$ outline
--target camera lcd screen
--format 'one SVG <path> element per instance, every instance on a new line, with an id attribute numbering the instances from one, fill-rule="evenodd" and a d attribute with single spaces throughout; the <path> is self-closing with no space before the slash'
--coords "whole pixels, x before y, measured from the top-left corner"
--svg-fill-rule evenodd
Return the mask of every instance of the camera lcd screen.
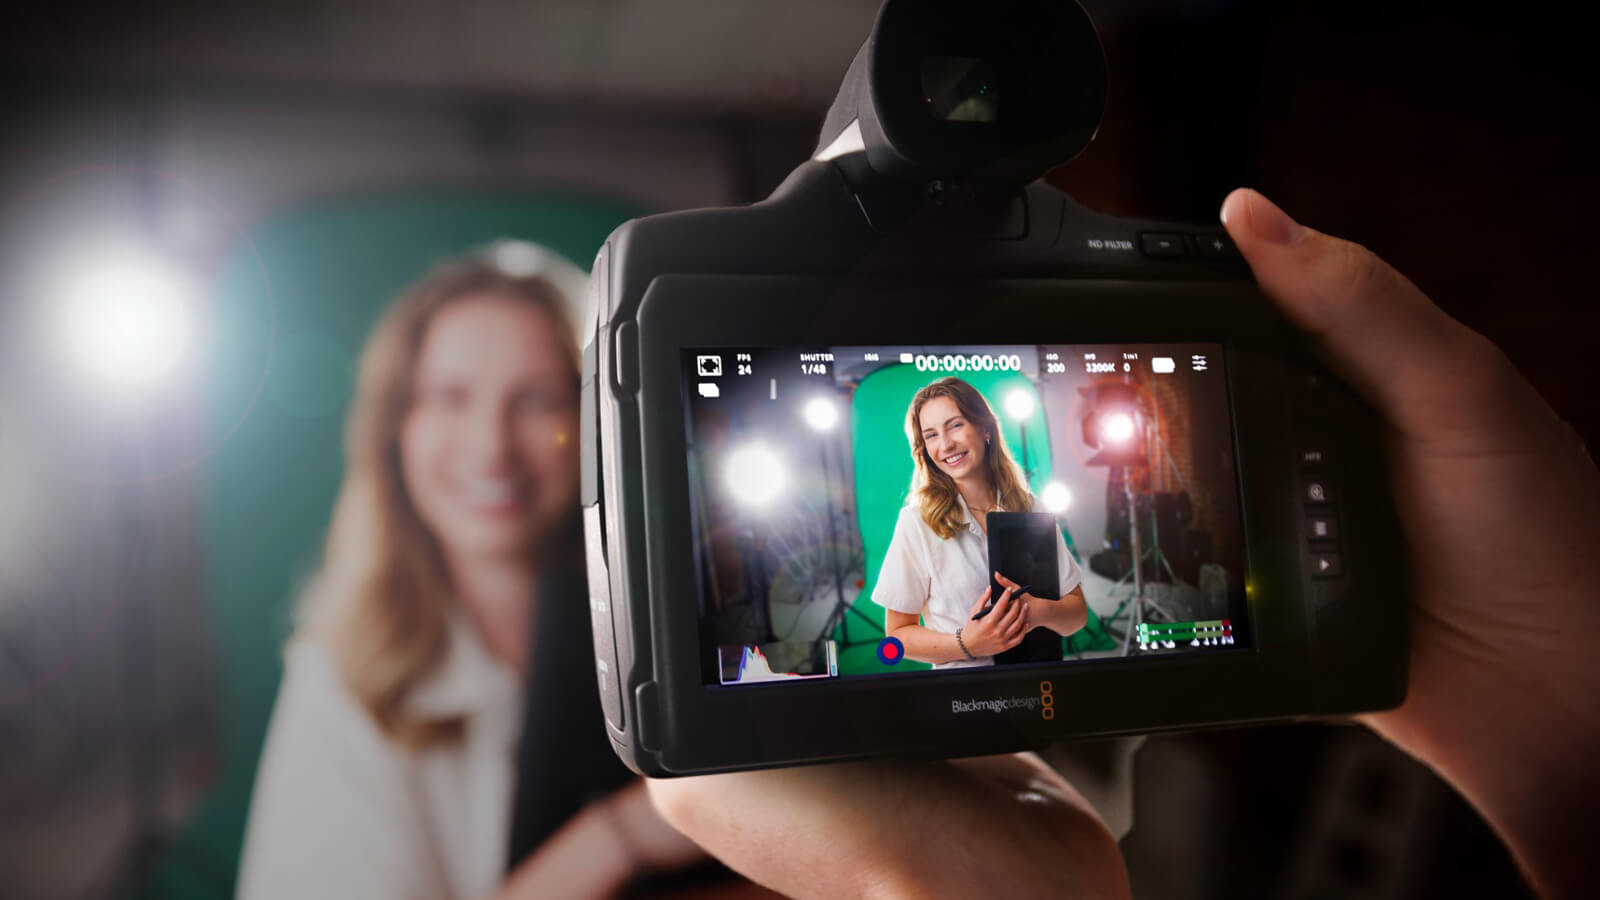
<path id="1" fill-rule="evenodd" d="M 699 348 L 683 350 L 684 396 L 703 682 L 730 687 L 941 672 L 993 665 L 1050 666 L 1236 652 L 1250 648 L 1242 528 L 1232 429 L 1220 344 L 1157 344 Z M 1015 575 L 1029 597 L 1026 648 L 1006 648 L 980 615 L 991 579 L 987 514 L 993 511 L 1049 515 L 1056 525 L 1055 583 L 1037 565 Z M 1075 604 L 1075 617 L 1039 603 Z"/>

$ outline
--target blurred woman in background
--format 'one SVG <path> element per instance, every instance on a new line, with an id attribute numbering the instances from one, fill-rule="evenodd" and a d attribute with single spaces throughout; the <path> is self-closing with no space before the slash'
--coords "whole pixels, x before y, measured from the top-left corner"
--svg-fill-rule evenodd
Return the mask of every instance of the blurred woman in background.
<path id="1" fill-rule="evenodd" d="M 346 437 L 346 467 L 321 565 L 303 597 L 305 619 L 286 650 L 286 667 L 255 787 L 239 887 L 242 898 L 601 896 L 616 892 L 642 871 L 675 867 L 701 858 L 697 850 L 658 818 L 637 782 L 606 746 L 595 689 L 586 599 L 579 590 L 534 602 L 541 587 L 582 561 L 577 532 L 579 358 L 570 299 L 554 279 L 495 264 L 505 254 L 461 259 L 434 270 L 397 301 L 379 321 L 362 356 Z M 512 244 L 524 259 L 539 248 Z"/>

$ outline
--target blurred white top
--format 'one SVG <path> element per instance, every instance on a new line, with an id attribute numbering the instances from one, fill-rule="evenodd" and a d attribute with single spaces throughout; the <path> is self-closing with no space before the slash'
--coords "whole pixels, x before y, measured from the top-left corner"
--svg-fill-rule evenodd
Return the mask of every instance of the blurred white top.
<path id="1" fill-rule="evenodd" d="M 966 524 L 949 539 L 940 539 L 924 521 L 914 501 L 901 509 L 871 599 L 884 608 L 922 617 L 923 626 L 940 633 L 953 634 L 967 622 L 973 606 L 990 584 L 987 537 L 958 493 L 959 510 Z M 1064 596 L 1082 583 L 1081 573 L 1057 527 L 1058 596 Z M 982 656 L 973 661 L 961 660 L 934 665 L 936 669 L 994 665 L 993 656 Z M 1037 496 L 1033 504 L 1033 512 L 1046 512 Z"/>
<path id="2" fill-rule="evenodd" d="M 289 898 L 480 898 L 492 896 L 504 879 L 514 790 L 515 749 L 522 711 L 520 682 L 511 670 L 489 655 L 469 623 L 458 617 L 452 621 L 448 654 L 442 666 L 411 695 L 412 709 L 425 715 L 467 716 L 463 740 L 414 754 L 387 738 L 346 687 L 327 648 L 310 640 L 293 641 L 286 654 L 286 668 L 256 779 L 237 892 L 245 900 Z"/>

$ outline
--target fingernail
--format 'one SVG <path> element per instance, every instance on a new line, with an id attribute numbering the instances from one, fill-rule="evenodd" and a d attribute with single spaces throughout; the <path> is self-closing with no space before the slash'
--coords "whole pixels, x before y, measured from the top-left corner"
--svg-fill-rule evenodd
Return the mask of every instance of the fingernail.
<path id="1" fill-rule="evenodd" d="M 1266 197 L 1253 190 L 1246 194 L 1246 204 L 1248 209 L 1250 230 L 1257 237 L 1264 241 L 1275 244 L 1291 244 L 1299 235 L 1301 227 L 1280 208 Z"/>

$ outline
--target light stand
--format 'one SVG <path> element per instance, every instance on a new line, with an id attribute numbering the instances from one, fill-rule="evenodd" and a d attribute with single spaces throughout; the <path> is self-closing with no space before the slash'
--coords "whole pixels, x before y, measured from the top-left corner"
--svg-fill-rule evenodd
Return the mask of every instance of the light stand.
<path id="1" fill-rule="evenodd" d="M 1133 582 L 1133 596 L 1121 604 L 1104 622 L 1108 627 L 1131 602 L 1130 622 L 1122 641 L 1121 655 L 1128 655 L 1132 647 L 1132 638 L 1147 615 L 1143 567 L 1147 556 L 1153 556 L 1176 584 L 1177 580 L 1170 564 L 1161 551 L 1156 516 L 1152 509 L 1152 546 L 1146 551 L 1140 527 L 1139 500 L 1141 492 L 1134 483 L 1151 459 L 1153 450 L 1158 453 L 1163 449 L 1148 402 L 1130 382 L 1109 382 L 1080 389 L 1090 407 L 1082 422 L 1083 441 L 1099 451 L 1085 465 L 1106 465 L 1113 474 L 1120 473 L 1128 511 L 1131 569 L 1113 588 L 1119 587 L 1131 577 Z"/>
<path id="2" fill-rule="evenodd" d="M 1134 584 L 1133 606 L 1129 626 L 1125 634 L 1121 654 L 1126 657 L 1130 651 L 1132 637 L 1143 618 L 1144 593 L 1142 572 L 1143 558 L 1137 511 L 1137 498 L 1132 486 L 1132 470 L 1124 467 L 1123 474 L 1124 493 L 1129 504 L 1131 557 L 1133 561 L 1132 573 Z"/>
<path id="3" fill-rule="evenodd" d="M 882 632 L 881 626 L 845 600 L 843 592 L 843 572 L 839 557 L 839 550 L 832 494 L 833 479 L 829 462 L 828 440 L 819 443 L 819 456 L 823 478 L 825 509 L 827 525 L 827 550 L 833 571 L 835 592 L 835 604 L 818 637 L 818 641 L 827 641 L 836 630 L 840 633 L 842 643 L 848 646 L 851 642 L 848 631 L 849 616 L 853 614 L 877 631 Z M 828 435 L 837 424 L 838 412 L 830 399 L 819 397 L 809 403 L 805 409 L 806 422 L 821 435 Z"/>
<path id="4" fill-rule="evenodd" d="M 1025 477 L 1031 482 L 1033 471 L 1030 465 L 1026 427 L 1027 421 L 1033 414 L 1035 406 L 1034 399 L 1031 393 L 1020 387 L 1009 391 L 1004 400 L 1004 406 L 1008 415 L 1018 423 L 1020 434 L 1020 448 L 1021 464 Z"/>

